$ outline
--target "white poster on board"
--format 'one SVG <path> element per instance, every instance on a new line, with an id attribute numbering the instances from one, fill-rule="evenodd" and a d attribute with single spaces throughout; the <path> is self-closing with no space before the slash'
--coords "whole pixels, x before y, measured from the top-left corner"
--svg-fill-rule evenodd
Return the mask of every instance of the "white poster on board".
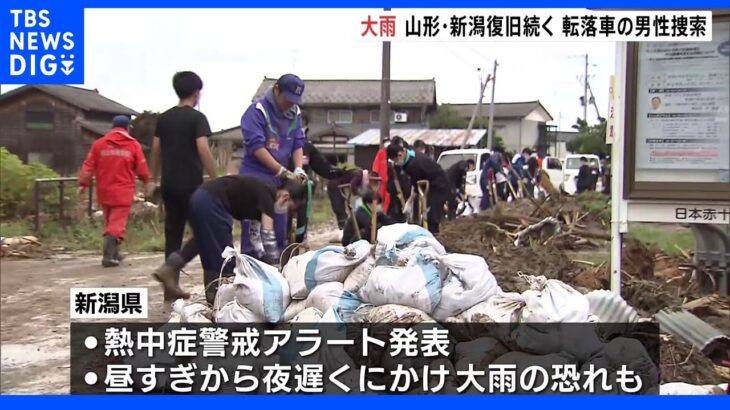
<path id="1" fill-rule="evenodd" d="M 716 22 L 713 26 L 713 41 L 688 43 L 671 42 L 661 43 L 642 43 L 639 47 L 638 79 L 636 106 L 636 169 L 711 170 L 728 170 L 730 162 L 730 22 Z"/>

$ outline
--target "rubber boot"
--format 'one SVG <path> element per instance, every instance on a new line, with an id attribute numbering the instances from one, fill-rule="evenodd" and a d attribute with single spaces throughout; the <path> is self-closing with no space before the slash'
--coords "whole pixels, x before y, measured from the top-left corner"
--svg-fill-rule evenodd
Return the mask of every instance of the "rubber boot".
<path id="1" fill-rule="evenodd" d="M 115 259 L 121 263 L 124 259 L 125 259 L 126 255 L 124 255 L 120 252 L 122 240 L 120 239 L 117 240 L 117 244 L 115 247 L 115 252 L 114 259 Z"/>
<path id="2" fill-rule="evenodd" d="M 114 236 L 105 235 L 104 238 L 102 266 L 105 267 L 113 267 L 118 266 L 120 262 L 115 257 L 117 250 L 117 240 Z"/>
<path id="3" fill-rule="evenodd" d="M 164 264 L 157 268 L 153 273 L 153 277 L 163 285 L 165 301 L 173 301 L 180 298 L 187 299 L 191 296 L 181 288 L 179 284 L 180 271 L 185 263 L 181 255 L 177 251 L 168 257 Z"/>

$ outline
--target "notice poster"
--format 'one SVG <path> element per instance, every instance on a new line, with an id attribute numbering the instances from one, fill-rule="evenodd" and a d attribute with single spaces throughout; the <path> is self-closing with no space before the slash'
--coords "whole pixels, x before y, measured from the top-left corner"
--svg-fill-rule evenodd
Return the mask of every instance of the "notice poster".
<path id="1" fill-rule="evenodd" d="M 709 42 L 672 42 L 642 43 L 639 47 L 639 55 L 636 97 L 636 170 L 713 170 L 722 175 L 728 173 L 730 159 L 730 22 L 714 22 L 713 27 L 713 40 Z"/>

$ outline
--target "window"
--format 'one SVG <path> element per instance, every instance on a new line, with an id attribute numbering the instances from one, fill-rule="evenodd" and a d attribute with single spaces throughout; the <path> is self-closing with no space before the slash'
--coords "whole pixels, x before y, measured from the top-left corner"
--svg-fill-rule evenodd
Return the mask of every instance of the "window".
<path id="1" fill-rule="evenodd" d="M 47 130 L 54 130 L 54 116 L 52 111 L 34 111 L 30 110 L 26 112 L 26 129 Z"/>
<path id="2" fill-rule="evenodd" d="M 566 160 L 566 169 L 579 169 L 581 165 L 581 163 L 580 158 L 573 157 Z"/>
<path id="3" fill-rule="evenodd" d="M 549 169 L 560 170 L 562 169 L 562 165 L 559 159 L 555 158 L 547 158 L 547 168 Z"/>
<path id="4" fill-rule="evenodd" d="M 371 110 L 370 113 L 370 122 L 373 124 L 378 124 L 380 121 L 380 111 L 378 110 Z M 393 124 L 395 123 L 395 112 L 391 110 L 390 115 L 390 123 Z"/>
<path id="5" fill-rule="evenodd" d="M 476 162 L 476 158 L 477 158 L 476 154 L 451 154 L 447 155 L 442 155 L 438 163 L 444 170 L 448 170 L 452 166 L 458 162 L 464 160 L 472 160 Z"/>
<path id="6" fill-rule="evenodd" d="M 380 119 L 379 114 L 380 116 L 380 114 L 379 110 L 371 110 L 370 113 L 370 123 L 376 124 L 374 123 L 379 123 Z"/>
<path id="7" fill-rule="evenodd" d="M 351 124 L 353 121 L 353 114 L 351 110 L 329 110 L 327 114 L 328 119 L 328 123 L 343 124 Z"/>

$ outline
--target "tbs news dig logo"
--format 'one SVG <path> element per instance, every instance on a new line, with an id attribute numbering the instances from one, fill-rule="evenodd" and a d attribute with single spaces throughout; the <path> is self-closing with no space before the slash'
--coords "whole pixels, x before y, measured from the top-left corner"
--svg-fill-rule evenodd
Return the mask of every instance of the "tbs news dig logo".
<path id="1" fill-rule="evenodd" d="M 68 30 L 69 22 L 60 18 L 56 22 L 51 17 L 58 17 L 46 9 L 37 10 L 27 9 L 14 9 L 9 11 L 12 16 L 12 24 L 9 34 L 9 67 L 8 76 L 15 80 L 23 80 L 29 83 L 58 82 L 70 83 L 83 82 L 82 62 L 83 45 L 76 47 L 80 42 L 75 35 L 74 30 Z M 80 49 L 79 53 L 74 52 Z"/>

